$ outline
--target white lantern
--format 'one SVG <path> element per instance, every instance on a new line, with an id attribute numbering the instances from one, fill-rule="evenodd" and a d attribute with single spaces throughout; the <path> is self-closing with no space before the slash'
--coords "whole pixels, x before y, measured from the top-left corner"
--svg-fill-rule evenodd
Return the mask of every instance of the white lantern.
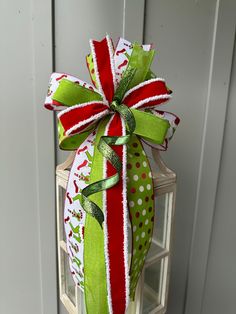
<path id="1" fill-rule="evenodd" d="M 171 244 L 175 203 L 176 187 L 176 174 L 168 168 L 160 158 L 160 154 L 158 150 L 153 149 L 152 152 L 151 162 L 153 174 L 155 195 L 155 218 L 152 242 L 137 288 L 136 293 L 135 300 L 130 304 L 126 314 L 153 314 L 155 313 L 162 314 L 166 312 L 167 306 L 170 266 Z M 83 293 L 74 284 L 70 271 L 68 260 L 68 256 L 66 248 L 64 226 L 64 201 L 66 188 L 69 175 L 69 169 L 73 161 L 74 153 L 72 153 L 66 161 L 57 167 L 56 175 L 57 193 L 57 229 L 58 251 L 58 271 L 60 295 L 61 301 L 69 313 L 74 314 L 79 314 L 86 313 L 84 306 Z"/>

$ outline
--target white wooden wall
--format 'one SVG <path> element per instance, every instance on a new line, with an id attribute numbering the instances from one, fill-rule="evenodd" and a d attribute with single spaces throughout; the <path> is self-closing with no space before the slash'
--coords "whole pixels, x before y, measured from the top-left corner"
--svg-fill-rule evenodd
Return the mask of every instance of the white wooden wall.
<path id="1" fill-rule="evenodd" d="M 0 88 L 1 112 L 0 117 L 1 161 L 1 210 L 0 247 L 1 251 L 0 268 L 1 281 L 0 294 L 0 313 L 7 314 L 24 313 L 57 314 L 57 289 L 55 251 L 54 152 L 58 163 L 65 159 L 65 154 L 54 148 L 55 143 L 52 114 L 41 108 L 47 87 L 48 77 L 55 63 L 55 71 L 65 71 L 89 81 L 85 63 L 85 55 L 89 52 L 88 38 L 102 38 L 107 31 L 114 39 L 123 34 L 130 40 L 153 42 L 159 53 L 153 67 L 157 74 L 166 78 L 174 93 L 174 100 L 167 105 L 169 110 L 178 113 L 183 120 L 164 158 L 178 174 L 178 189 L 175 231 L 175 239 L 168 314 L 233 314 L 236 306 L 232 292 L 236 276 L 232 264 L 236 256 L 235 250 L 219 249 L 217 243 L 225 244 L 230 237 L 229 247 L 235 243 L 233 201 L 233 189 L 227 194 L 227 179 L 229 175 L 233 186 L 235 180 L 234 162 L 235 150 L 230 149 L 230 142 L 235 133 L 233 116 L 235 100 L 235 67 L 231 76 L 236 14 L 236 0 L 101 0 L 97 1 L 61 0 L 48 1 L 24 0 L 13 1 L 1 0 L 0 5 L 1 56 L 0 61 L 2 74 Z M 222 275 L 224 262 L 226 266 L 226 276 Z M 227 254 L 230 258 L 222 259 L 223 254 Z M 213 289 L 221 285 L 223 289 Z M 222 311 L 222 303 L 227 310 Z"/>

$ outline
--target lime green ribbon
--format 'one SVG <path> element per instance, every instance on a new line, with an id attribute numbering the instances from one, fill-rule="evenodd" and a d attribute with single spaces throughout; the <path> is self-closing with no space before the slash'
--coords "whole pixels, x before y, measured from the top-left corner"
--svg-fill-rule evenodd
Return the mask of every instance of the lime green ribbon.
<path id="1" fill-rule="evenodd" d="M 97 222 L 91 215 L 86 215 L 84 234 L 84 290 L 86 309 L 86 313 L 97 314 L 102 314 L 100 313 L 108 314 L 107 293 L 106 273 L 104 249 L 104 235 L 101 231 L 100 225 Z M 110 117 L 106 117 L 100 121 L 96 130 L 96 135 L 95 139 L 92 165 L 89 181 L 90 184 L 99 181 L 103 175 L 103 157 L 98 148 L 98 144 L 105 131 L 108 122 Z M 103 197 L 102 193 L 97 193 L 90 196 L 90 200 L 96 203 L 100 208 L 103 208 Z"/>

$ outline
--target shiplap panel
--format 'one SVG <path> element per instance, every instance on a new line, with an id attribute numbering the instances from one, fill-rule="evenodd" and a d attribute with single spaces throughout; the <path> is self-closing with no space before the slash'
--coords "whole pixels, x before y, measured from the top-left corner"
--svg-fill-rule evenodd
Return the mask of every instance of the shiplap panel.
<path id="1" fill-rule="evenodd" d="M 1 253 L 0 270 L 1 283 L 0 292 L 0 314 L 7 314 L 57 314 L 57 295 L 55 247 L 55 191 L 54 173 L 55 169 L 54 158 L 54 131 L 52 114 L 43 109 L 43 102 L 47 90 L 48 78 L 52 69 L 51 7 L 50 1 L 38 1 L 30 0 L 8 1 L 3 0 L 0 4 L 1 57 L 0 61 L 1 73 L 0 96 L 1 109 L 0 120 L 1 160 L 0 207 L 1 211 L 0 228 L 0 249 Z"/>
<path id="2" fill-rule="evenodd" d="M 197 198 L 195 208 L 194 226 L 192 240 L 190 260 L 188 272 L 188 276 L 185 313 L 197 314 L 201 312 L 202 302 L 204 295 L 204 287 L 207 274 L 207 267 L 211 237 L 212 227 L 214 227 L 214 215 L 217 196 L 217 188 L 221 163 L 221 157 L 223 146 L 224 131 L 227 124 L 226 116 L 228 101 L 233 52 L 236 20 L 236 2 L 229 0 L 226 1 L 218 0 L 215 7 L 214 28 L 211 52 L 211 61 L 209 74 L 208 91 L 204 124 L 199 173 L 197 191 Z M 224 300 L 228 297 L 223 294 L 222 297 Z M 219 285 L 224 284 L 218 281 Z M 235 202 L 232 198 L 230 202 Z M 215 276 L 219 276 L 216 272 Z"/>
<path id="3" fill-rule="evenodd" d="M 227 123 L 225 129 L 224 141 L 222 153 L 222 157 L 217 194 L 215 211 L 213 223 L 211 240 L 204 295 L 203 297 L 202 310 L 201 314 L 219 314 L 223 313 L 228 314 L 235 314 L 236 302 L 235 294 L 236 288 L 236 256 L 235 252 L 236 232 L 235 224 L 236 218 L 235 201 L 236 183 L 236 170 L 235 166 L 236 154 L 236 146 L 234 140 L 236 132 L 236 50 L 234 50 L 234 65 L 232 68 L 232 72 L 229 97 L 227 116 Z"/>

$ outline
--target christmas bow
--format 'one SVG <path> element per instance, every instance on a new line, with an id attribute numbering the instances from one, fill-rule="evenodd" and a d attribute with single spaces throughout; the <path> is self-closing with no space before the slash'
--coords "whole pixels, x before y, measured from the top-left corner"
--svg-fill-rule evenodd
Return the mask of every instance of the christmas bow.
<path id="1" fill-rule="evenodd" d="M 107 36 L 101 41 L 90 41 L 91 53 L 87 58 L 87 63 L 92 80 L 93 86 L 67 74 L 53 73 L 50 82 L 45 107 L 52 110 L 61 110 L 58 116 L 58 131 L 60 148 L 70 150 L 78 149 L 70 174 L 65 203 L 65 229 L 67 233 L 67 248 L 70 259 L 71 271 L 76 284 L 84 289 L 87 313 L 124 313 L 128 305 L 129 297 L 134 297 L 136 285 L 151 242 L 154 209 L 153 188 L 149 164 L 139 138 L 141 137 L 155 145 L 166 147 L 178 123 L 178 118 L 170 113 L 154 109 L 171 98 L 171 92 L 167 87 L 164 80 L 154 76 L 150 69 L 154 54 L 150 45 L 141 46 L 137 44 L 132 44 L 121 38 L 114 52 L 111 39 Z M 130 217 L 132 233 L 132 245 L 130 270 L 128 260 L 128 217 Z M 145 181 L 146 195 L 142 184 L 136 188 L 140 169 L 140 177 Z M 142 207 L 138 212 L 134 203 Z"/>

